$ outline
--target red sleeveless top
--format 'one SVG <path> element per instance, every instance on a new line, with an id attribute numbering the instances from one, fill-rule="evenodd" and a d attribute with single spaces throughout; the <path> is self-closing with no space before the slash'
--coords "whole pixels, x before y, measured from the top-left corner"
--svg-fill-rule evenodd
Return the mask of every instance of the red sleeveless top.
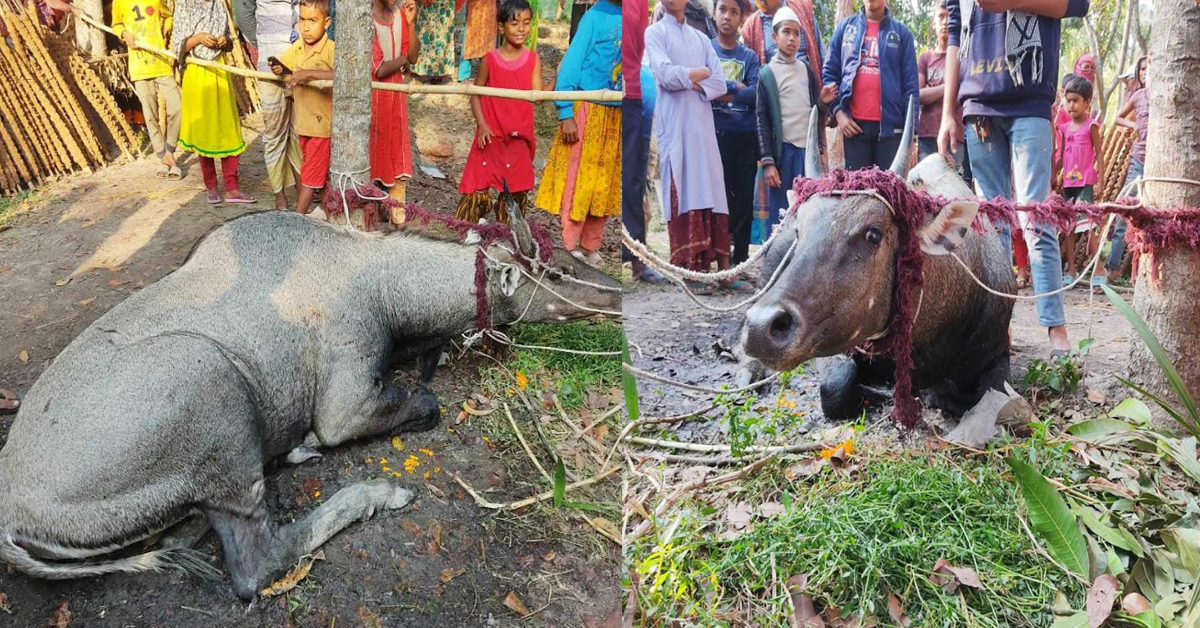
<path id="1" fill-rule="evenodd" d="M 532 102 L 505 98 L 481 97 L 480 104 L 484 119 L 493 132 L 492 141 L 482 149 L 478 143 L 478 130 L 470 151 L 459 190 L 465 194 L 487 189 L 503 190 L 502 182 L 506 181 L 511 192 L 531 191 L 534 186 L 533 160 L 536 148 L 534 128 L 534 107 Z M 524 48 L 516 60 L 509 61 L 501 57 L 499 49 L 494 49 L 483 58 L 488 70 L 487 87 L 532 90 L 537 57 L 534 52 Z"/>

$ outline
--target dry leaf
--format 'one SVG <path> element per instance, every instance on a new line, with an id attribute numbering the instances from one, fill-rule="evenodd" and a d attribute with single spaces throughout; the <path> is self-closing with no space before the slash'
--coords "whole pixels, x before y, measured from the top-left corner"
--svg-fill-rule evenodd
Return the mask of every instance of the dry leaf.
<path id="1" fill-rule="evenodd" d="M 68 607 L 68 602 L 64 601 L 56 610 L 50 625 L 50 628 L 65 628 L 70 625 L 73 619 L 73 615 Z"/>
<path id="2" fill-rule="evenodd" d="M 117 287 L 126 284 L 130 282 L 127 280 L 110 279 L 108 283 L 111 287 Z"/>
<path id="3" fill-rule="evenodd" d="M 972 569 L 965 567 L 956 567 L 952 565 L 944 558 L 939 558 L 935 564 L 933 572 L 929 577 L 931 581 L 940 586 L 948 593 L 954 593 L 960 585 L 968 586 L 979 589 L 984 588 L 978 576 Z"/>
<path id="4" fill-rule="evenodd" d="M 543 560 L 548 562 L 552 562 L 556 557 L 556 551 L 552 550 L 550 552 L 543 556 Z"/>
<path id="5" fill-rule="evenodd" d="M 816 611 L 812 598 L 805 593 L 807 586 L 807 574 L 796 574 L 787 579 L 785 586 L 791 598 L 793 610 L 793 614 L 789 619 L 790 628 L 825 628 L 826 623 Z"/>
<path id="6" fill-rule="evenodd" d="M 596 517 L 588 520 L 591 526 L 606 537 L 618 544 L 622 543 L 620 532 L 616 525 L 610 521 L 602 517 Z"/>
<path id="7" fill-rule="evenodd" d="M 1112 612 L 1113 605 L 1117 598 L 1121 586 L 1113 575 L 1106 574 L 1097 578 L 1088 592 L 1086 604 L 1087 614 L 1090 628 L 1099 628 L 1106 620 Z"/>
<path id="8" fill-rule="evenodd" d="M 1089 389 L 1087 392 L 1087 399 L 1092 402 L 1098 404 L 1105 404 L 1107 397 L 1105 393 L 1097 389 Z"/>
<path id="9" fill-rule="evenodd" d="M 810 459 L 802 461 L 788 467 L 785 471 L 785 477 L 789 480 L 793 480 L 812 477 L 821 471 L 827 462 L 823 457 L 815 457 Z"/>
<path id="10" fill-rule="evenodd" d="M 752 508 L 748 502 L 740 502 L 728 506 L 726 512 L 726 520 L 736 529 L 744 529 L 750 522 L 752 515 Z"/>
<path id="11" fill-rule="evenodd" d="M 21 362 L 28 362 L 29 358 L 29 354 L 27 350 L 23 350 L 19 353 L 18 357 Z"/>
<path id="12" fill-rule="evenodd" d="M 605 424 L 600 425 L 596 426 L 592 430 L 595 441 L 603 442 L 609 434 L 610 430 L 609 426 Z"/>
<path id="13" fill-rule="evenodd" d="M 503 602 L 504 606 L 508 608 L 521 617 L 525 617 L 529 615 L 530 611 L 526 605 L 520 600 L 514 592 L 510 592 L 504 599 Z"/>
<path id="14" fill-rule="evenodd" d="M 401 527 L 407 531 L 414 536 L 418 536 L 422 534 L 422 531 L 418 525 L 412 521 L 407 519 L 401 520 Z"/>
<path id="15" fill-rule="evenodd" d="M 85 306 L 85 307 L 89 305 L 96 300 L 97 297 L 90 297 L 92 298 L 83 299 L 77 303 L 81 306 Z"/>
<path id="16" fill-rule="evenodd" d="M 1126 595 L 1122 601 L 1122 611 L 1129 615 L 1139 615 L 1150 610 L 1151 606 L 1147 598 L 1138 593 L 1134 592 Z"/>
<path id="17" fill-rule="evenodd" d="M 424 485 L 430 493 L 434 496 L 438 498 L 445 498 L 445 494 L 443 490 L 434 485 L 429 483 L 425 483 Z"/>
<path id="18" fill-rule="evenodd" d="M 912 620 L 905 613 L 899 599 L 894 594 L 888 596 L 887 602 L 889 615 L 895 622 L 904 628 L 908 628 L 912 624 Z"/>
<path id="19" fill-rule="evenodd" d="M 365 607 L 360 607 L 358 614 L 361 621 L 366 628 L 382 628 L 382 618 Z"/>
<path id="20" fill-rule="evenodd" d="M 442 548 L 441 538 L 442 534 L 442 529 L 441 524 L 435 521 L 430 525 L 431 540 L 427 547 L 428 554 L 436 554 L 440 552 Z"/>
<path id="21" fill-rule="evenodd" d="M 758 506 L 758 515 L 765 518 L 769 518 L 785 513 L 785 508 L 780 502 L 766 502 Z"/>
<path id="22" fill-rule="evenodd" d="M 65 286 L 67 284 L 71 281 L 71 277 L 69 277 L 65 279 L 58 280 L 55 285 L 61 287 L 61 286 Z"/>
<path id="23" fill-rule="evenodd" d="M 455 425 L 458 425 L 464 422 L 468 419 L 470 415 L 465 411 L 460 411 L 455 421 Z"/>
<path id="24" fill-rule="evenodd" d="M 310 572 L 313 564 L 318 560 L 325 560 L 325 555 L 323 550 L 318 550 L 317 553 L 306 559 L 302 558 L 299 564 L 291 570 L 281 579 L 273 583 L 268 587 L 262 590 L 259 594 L 265 597 L 274 597 L 287 592 L 295 588 Z"/>
<path id="25" fill-rule="evenodd" d="M 4 592 L 0 592 L 0 612 L 4 612 L 10 614 L 12 613 L 11 606 L 9 602 L 8 597 Z"/>
<path id="26" fill-rule="evenodd" d="M 460 568 L 456 569 L 452 568 L 446 568 L 441 573 L 440 579 L 443 584 L 451 582 L 454 579 L 466 573 L 466 569 Z"/>

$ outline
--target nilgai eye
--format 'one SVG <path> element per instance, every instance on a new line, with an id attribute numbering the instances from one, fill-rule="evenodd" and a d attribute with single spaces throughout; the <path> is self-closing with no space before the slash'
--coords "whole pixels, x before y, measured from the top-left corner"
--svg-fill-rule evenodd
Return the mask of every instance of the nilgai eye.
<path id="1" fill-rule="evenodd" d="M 865 237 L 868 243 L 872 245 L 878 245 L 882 242 L 883 235 L 882 231 L 875 227 L 869 227 L 865 233 Z"/>

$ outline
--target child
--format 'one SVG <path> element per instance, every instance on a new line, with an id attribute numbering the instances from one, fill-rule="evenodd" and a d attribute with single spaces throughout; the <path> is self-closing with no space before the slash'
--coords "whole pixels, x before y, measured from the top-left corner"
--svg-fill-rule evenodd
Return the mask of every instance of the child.
<path id="1" fill-rule="evenodd" d="M 1148 57 L 1138 59 L 1136 75 L 1139 88 L 1129 96 L 1125 105 L 1118 114 L 1115 120 L 1115 124 L 1133 129 L 1138 135 L 1132 148 L 1129 168 L 1125 182 L 1125 186 L 1143 177 L 1149 112 L 1148 69 Z M 1120 276 L 1122 260 L 1125 249 L 1125 235 L 1128 225 L 1123 217 L 1119 216 L 1114 220 L 1113 231 L 1113 243 L 1106 263 L 1107 277 L 1097 275 L 1093 280 L 1095 285 L 1100 285 L 1117 280 Z M 1130 189 L 1127 194 L 1133 196 L 1137 195 L 1136 187 Z M 1131 121 L 1126 118 L 1132 112 L 1136 112 L 1135 120 Z"/>
<path id="2" fill-rule="evenodd" d="M 963 103 L 968 150 L 977 187 L 984 198 L 1009 197 L 1019 203 L 1044 200 L 1050 191 L 1052 137 L 1051 110 L 1055 97 L 1060 49 L 1062 17 L 1082 17 L 1087 14 L 1088 0 L 1068 0 L 1064 4 L 1031 6 L 1027 12 L 1018 0 L 990 0 L 987 10 L 977 4 L 947 0 L 950 38 L 947 53 L 945 98 Z M 1049 293 L 1062 287 L 1059 241 L 1054 226 L 1034 222 L 1026 212 L 1017 213 L 1029 251 L 1035 293 Z M 1047 328 L 1052 357 L 1068 354 L 1072 347 L 1066 328 L 1062 294 L 1037 299 L 1038 322 Z M 938 139 L 940 152 L 950 159 L 955 143 L 954 134 L 958 125 L 949 107 L 943 109 L 943 119 Z M 997 227 L 1011 258 L 1011 232 L 1006 224 Z"/>
<path id="3" fill-rule="evenodd" d="M 333 78 L 334 44 L 326 35 L 330 22 L 328 0 L 300 0 L 298 27 L 301 37 L 288 48 L 276 62 L 271 63 L 273 74 L 280 75 L 292 72 L 287 84 L 293 88 L 293 124 L 300 139 L 302 159 L 296 211 L 302 214 L 309 214 L 315 193 L 324 187 L 329 172 L 332 107 L 332 91 L 304 86 L 312 80 L 329 80 Z"/>
<path id="4" fill-rule="evenodd" d="M 792 189 L 793 181 L 804 174 L 805 149 L 809 132 L 809 125 L 812 107 L 818 103 L 817 78 L 804 57 L 797 56 L 800 39 L 800 22 L 791 8 L 783 7 L 776 12 L 773 23 L 773 35 L 776 51 L 771 61 L 761 69 L 757 90 L 757 157 L 763 168 L 764 180 L 769 187 L 768 224 L 764 238 L 769 237 L 772 228 L 779 222 L 780 212 L 788 207 L 786 192 Z"/>
<path id="5" fill-rule="evenodd" d="M 662 207 L 667 224 L 672 264 L 695 271 L 707 272 L 714 259 L 722 270 L 729 265 L 729 222 L 724 177 L 716 135 L 712 100 L 728 94 L 728 86 L 716 52 L 708 37 L 686 23 L 685 0 L 662 0 L 666 16 L 646 31 L 646 51 L 658 90 L 655 111 Z M 689 289 L 703 293 L 709 292 L 700 282 L 689 282 Z"/>
<path id="6" fill-rule="evenodd" d="M 955 107 L 954 117 L 959 121 L 955 138 L 960 146 L 953 156 L 955 166 L 965 178 L 969 182 L 969 168 L 965 160 L 964 128 L 962 124 L 962 112 L 960 103 L 946 103 L 944 96 L 946 53 L 949 39 L 948 10 L 938 2 L 934 7 L 934 28 L 936 36 L 936 48 L 922 52 L 918 59 L 918 80 L 921 109 L 918 131 L 918 160 L 923 160 L 928 156 L 938 152 L 937 143 L 937 135 L 941 123 L 943 106 Z"/>
<path id="7" fill-rule="evenodd" d="M 1057 128 L 1063 141 L 1061 156 L 1056 156 L 1053 166 L 1054 180 L 1062 187 L 1064 199 L 1091 203 L 1096 196 L 1103 194 L 1103 184 L 1098 173 L 1104 173 L 1103 151 L 1099 125 L 1089 113 L 1093 87 L 1088 80 L 1080 76 L 1073 75 L 1064 84 L 1064 109 L 1070 118 Z M 1065 235 L 1067 270 L 1063 277 L 1064 286 L 1073 283 L 1078 270 L 1075 261 L 1075 230 Z"/>
<path id="8" fill-rule="evenodd" d="M 607 217 L 620 214 L 621 188 L 621 110 L 618 103 L 599 103 L 556 101 L 560 130 L 552 146 L 535 202 L 537 206 L 561 216 L 564 245 L 567 251 L 593 265 L 600 264 L 599 250 Z M 583 17 L 560 65 L 556 90 L 622 89 L 621 58 L 621 0 L 599 0 Z"/>
<path id="9" fill-rule="evenodd" d="M 757 54 L 738 42 L 739 29 L 747 7 L 747 0 L 717 0 L 716 17 L 718 35 L 712 41 L 726 81 L 727 93 L 713 100 L 713 114 L 724 173 L 733 247 L 731 262 L 736 265 L 747 259 L 753 216 L 753 203 L 756 150 L 755 102 L 758 82 L 759 63 Z M 737 290 L 749 285 L 742 281 L 733 285 Z"/>
<path id="10" fill-rule="evenodd" d="M 173 23 L 172 49 L 183 68 L 179 146 L 198 154 L 209 204 L 220 204 L 224 202 L 251 204 L 257 200 L 239 190 L 238 157 L 245 149 L 235 91 L 228 72 L 185 63 L 189 54 L 205 60 L 229 63 L 226 54 L 235 45 L 229 34 L 229 16 L 224 0 L 178 0 Z M 218 188 L 215 159 L 220 158 L 224 183 L 224 195 Z"/>
<path id="11" fill-rule="evenodd" d="M 471 96 L 471 108 L 478 127 L 467 160 L 460 187 L 463 195 L 456 212 L 456 218 L 475 222 L 488 215 L 493 203 L 498 220 L 508 222 L 506 200 L 499 197 L 493 202 L 490 190 L 502 191 L 506 185 L 523 211 L 527 207 L 528 193 L 534 186 L 533 162 L 536 146 L 533 103 L 519 100 Z M 480 65 L 476 85 L 523 90 L 541 90 L 541 63 L 536 53 L 525 47 L 525 41 L 531 31 L 531 8 L 527 0 L 501 0 L 497 17 L 502 46 L 487 53 Z"/>
<path id="12" fill-rule="evenodd" d="M 391 198 L 402 203 L 406 200 L 406 183 L 412 176 L 412 159 L 407 110 L 407 94 L 400 92 L 373 90 L 369 156 L 372 181 L 387 190 Z M 396 10 L 398 0 L 374 0 L 375 36 L 372 47 L 373 80 L 389 83 L 402 84 L 409 70 L 419 57 L 420 43 L 415 26 L 417 8 L 415 0 L 404 0 L 401 11 Z"/>
<path id="13" fill-rule="evenodd" d="M 179 87 L 175 80 L 173 63 L 168 59 L 141 49 L 141 44 L 160 49 L 166 48 L 164 33 L 171 31 L 171 10 L 160 0 L 115 0 L 112 6 L 112 29 L 129 47 L 128 62 L 129 76 L 142 107 L 152 147 L 163 166 L 156 176 L 173 180 L 181 179 L 182 175 L 174 156 L 180 133 L 181 107 Z M 158 117 L 159 110 L 158 95 L 163 95 L 166 107 L 166 137 L 164 137 Z"/>
<path id="14" fill-rule="evenodd" d="M 862 11 L 843 20 L 835 29 L 823 71 L 823 81 L 827 90 L 837 89 L 836 98 L 831 108 L 843 137 L 846 169 L 854 170 L 875 166 L 882 169 L 888 169 L 895 158 L 905 124 L 909 100 L 919 95 L 914 40 L 908 28 L 891 17 L 886 7 L 888 0 L 865 0 Z"/>

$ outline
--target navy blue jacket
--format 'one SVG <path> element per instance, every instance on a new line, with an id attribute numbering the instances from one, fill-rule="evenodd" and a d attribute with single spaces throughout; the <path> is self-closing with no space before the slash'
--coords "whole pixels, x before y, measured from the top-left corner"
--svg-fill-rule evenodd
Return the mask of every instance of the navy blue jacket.
<path id="1" fill-rule="evenodd" d="M 902 133 L 905 123 L 908 97 L 917 97 L 919 93 L 917 62 L 913 37 L 907 27 L 890 17 L 890 12 L 885 10 L 885 15 L 878 25 L 881 105 L 880 138 L 888 138 Z M 838 24 L 833 34 L 822 73 L 822 85 L 838 84 L 838 97 L 830 106 L 831 114 L 843 109 L 848 113 L 853 85 L 860 63 L 867 26 L 865 12 L 861 11 Z M 919 113 L 919 107 L 914 113 L 914 119 Z"/>
<path id="2" fill-rule="evenodd" d="M 1056 98 L 1061 36 L 1061 19 L 1040 16 L 1037 21 L 1043 47 L 1044 61 L 1042 80 L 1036 84 L 1026 78 L 1025 84 L 1019 87 L 1013 82 L 1005 60 L 1005 13 L 990 13 L 976 7 L 972 13 L 971 40 L 966 59 L 960 65 L 959 99 L 963 106 L 964 116 L 1035 117 L 1050 119 L 1051 108 Z M 948 0 L 945 4 L 949 14 L 949 46 L 958 47 L 961 43 L 962 12 L 959 0 Z M 1084 17 L 1088 12 L 1089 0 L 1069 0 L 1065 17 Z M 1028 78 L 1031 60 L 1025 60 L 1022 70 Z"/>

